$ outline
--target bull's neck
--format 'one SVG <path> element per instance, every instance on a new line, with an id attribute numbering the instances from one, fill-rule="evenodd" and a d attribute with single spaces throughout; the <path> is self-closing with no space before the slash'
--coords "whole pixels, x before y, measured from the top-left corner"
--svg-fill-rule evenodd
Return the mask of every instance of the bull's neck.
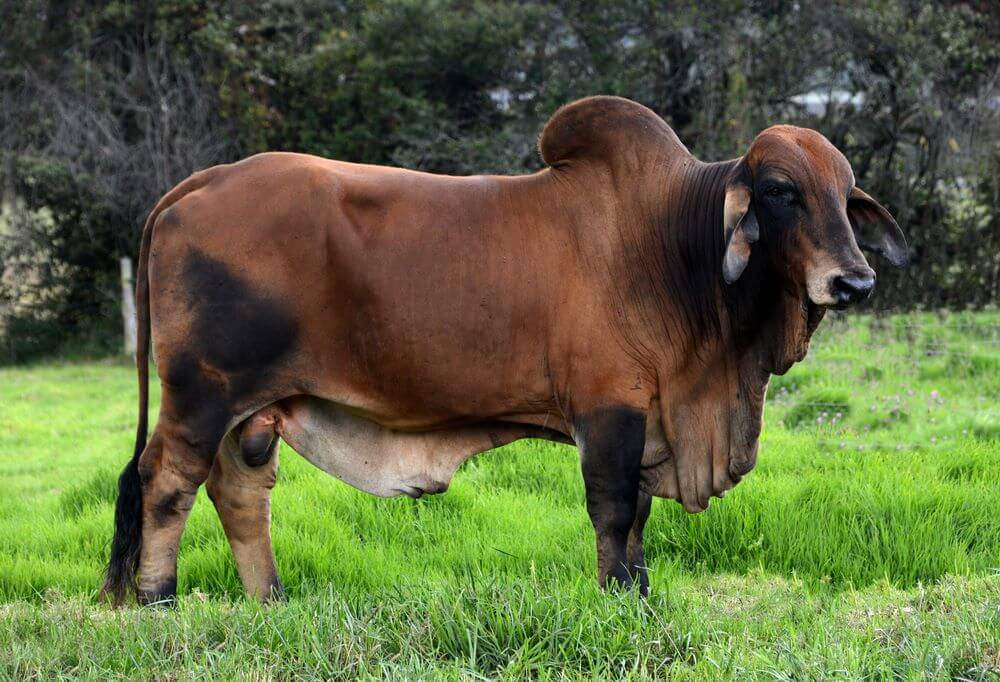
<path id="1" fill-rule="evenodd" d="M 664 208 L 663 218 L 668 223 L 663 227 L 678 231 L 693 230 L 699 234 L 707 230 L 715 236 L 721 237 L 723 213 L 727 179 L 740 159 L 736 159 L 711 163 L 706 163 L 691 159 L 688 163 L 682 164 L 675 168 L 669 180 L 672 186 L 670 193 L 670 200 Z M 721 247 L 721 238 L 717 242 Z"/>
<path id="2" fill-rule="evenodd" d="M 705 163 L 692 160 L 675 168 L 666 181 L 661 204 L 651 222 L 650 229 L 658 243 L 647 256 L 657 261 L 655 270 L 662 274 L 653 276 L 662 282 L 662 312 L 673 327 L 685 330 L 688 341 L 697 344 L 706 337 L 719 335 L 725 326 L 723 315 L 727 297 L 722 278 L 721 265 L 725 246 L 723 222 L 726 180 L 737 161 Z"/>
<path id="3" fill-rule="evenodd" d="M 738 160 L 705 164 L 691 159 L 672 170 L 666 179 L 661 201 L 650 218 L 648 251 L 640 257 L 645 260 L 648 279 L 658 291 L 655 296 L 644 296 L 645 306 L 654 300 L 660 320 L 660 339 L 652 342 L 684 353 L 714 347 L 740 353 L 759 343 L 759 337 L 770 326 L 782 324 L 781 293 L 768 259 L 758 254 L 739 280 L 729 286 L 722 279 L 722 263 L 725 250 L 724 225 L 724 206 L 727 180 Z"/>

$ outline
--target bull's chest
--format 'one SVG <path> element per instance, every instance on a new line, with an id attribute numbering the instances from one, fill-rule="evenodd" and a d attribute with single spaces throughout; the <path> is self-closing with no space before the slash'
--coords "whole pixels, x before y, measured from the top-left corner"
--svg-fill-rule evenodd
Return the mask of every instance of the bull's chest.
<path id="1" fill-rule="evenodd" d="M 741 479 L 755 464 L 761 412 L 740 400 L 735 403 L 706 406 L 672 405 L 664 409 L 659 400 L 654 400 L 647 415 L 645 444 L 641 469 L 641 487 L 648 495 L 680 501 L 689 512 L 706 510 L 711 496 L 721 497 Z"/>

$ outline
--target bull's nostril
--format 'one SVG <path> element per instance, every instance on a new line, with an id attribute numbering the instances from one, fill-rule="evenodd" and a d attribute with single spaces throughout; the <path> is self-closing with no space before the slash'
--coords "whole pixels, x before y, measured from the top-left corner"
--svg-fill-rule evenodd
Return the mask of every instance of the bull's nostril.
<path id="1" fill-rule="evenodd" d="M 834 278 L 832 284 L 833 294 L 839 305 L 845 305 L 858 302 L 868 297 L 873 289 L 875 284 L 875 277 L 872 275 L 842 275 Z"/>

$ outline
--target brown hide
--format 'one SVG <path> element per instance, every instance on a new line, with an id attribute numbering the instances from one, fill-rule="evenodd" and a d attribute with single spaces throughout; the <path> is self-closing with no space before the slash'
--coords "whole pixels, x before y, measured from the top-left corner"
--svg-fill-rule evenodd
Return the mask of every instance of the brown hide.
<path id="1" fill-rule="evenodd" d="M 281 153 L 264 154 L 194 176 L 190 190 L 157 211 L 149 253 L 150 306 L 157 365 L 165 386 L 190 384 L 192 371 L 220 397 L 216 419 L 227 431 L 258 410 L 297 395 L 313 396 L 394 432 L 440 431 L 475 424 L 533 423 L 572 438 L 575 415 L 606 406 L 634 407 L 651 418 L 642 485 L 652 494 L 677 499 L 694 512 L 738 481 L 754 464 L 767 376 L 802 358 L 820 313 L 760 257 L 733 289 L 721 281 L 725 187 L 737 162 L 705 164 L 693 158 L 662 119 L 638 104 L 618 98 L 589 98 L 564 107 L 548 123 L 538 145 L 549 168 L 525 177 L 451 177 Z M 164 410 L 178 421 L 187 420 L 183 397 L 165 396 Z"/>
<path id="2" fill-rule="evenodd" d="M 599 581 L 648 589 L 641 538 L 652 495 L 675 499 L 691 512 L 703 510 L 754 468 L 767 380 L 802 358 L 827 306 L 845 306 L 869 295 L 876 279 L 858 244 L 905 263 L 906 243 L 888 212 L 856 186 L 847 160 L 817 132 L 781 125 L 762 132 L 742 159 L 710 164 L 694 159 L 663 120 L 641 105 L 619 98 L 595 96 L 556 111 L 538 142 L 548 168 L 524 177 L 450 177 L 280 152 L 197 173 L 164 196 L 146 223 L 138 272 L 140 418 L 135 456 L 122 475 L 105 590 L 118 602 L 133 587 L 142 602 L 168 601 L 176 592 L 176 559 L 181 532 L 199 486 L 207 481 L 248 592 L 268 599 L 282 594 L 268 533 L 279 436 L 318 467 L 361 489 L 382 496 L 444 491 L 460 463 L 479 452 L 522 438 L 546 438 L 578 444 L 589 515 L 596 531 Z M 156 430 L 146 444 L 147 352 L 152 338 L 163 395 Z"/>

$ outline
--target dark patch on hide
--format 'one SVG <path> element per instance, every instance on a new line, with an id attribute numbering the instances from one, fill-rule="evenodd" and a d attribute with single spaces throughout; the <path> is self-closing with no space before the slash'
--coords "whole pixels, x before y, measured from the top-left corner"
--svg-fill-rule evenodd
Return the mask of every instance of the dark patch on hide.
<path id="1" fill-rule="evenodd" d="M 167 525 L 173 521 L 178 513 L 177 504 L 184 494 L 182 491 L 178 490 L 153 502 L 152 507 L 153 520 L 158 526 L 162 527 Z"/>
<path id="2" fill-rule="evenodd" d="M 233 274 L 228 265 L 193 249 L 185 259 L 182 275 L 191 317 L 190 332 L 187 345 L 166 359 L 164 382 L 169 389 L 165 397 L 170 414 L 182 429 L 182 435 L 195 452 L 204 459 L 212 459 L 237 405 L 270 379 L 273 368 L 289 355 L 298 338 L 298 326 L 283 302 L 264 296 L 242 279 Z"/>
<path id="3" fill-rule="evenodd" d="M 191 251 L 185 263 L 183 278 L 192 304 L 193 320 L 190 343 L 212 367 L 227 373 L 237 373 L 262 369 L 276 362 L 288 353 L 298 337 L 298 327 L 285 302 L 265 297 L 232 273 L 227 265 L 196 251 Z"/>
<path id="4" fill-rule="evenodd" d="M 203 369 L 191 351 L 183 350 L 167 360 L 164 381 L 168 389 L 164 397 L 165 406 L 182 430 L 181 434 L 193 451 L 204 460 L 211 460 L 215 454 L 232 414 L 229 407 L 225 389 Z"/>

